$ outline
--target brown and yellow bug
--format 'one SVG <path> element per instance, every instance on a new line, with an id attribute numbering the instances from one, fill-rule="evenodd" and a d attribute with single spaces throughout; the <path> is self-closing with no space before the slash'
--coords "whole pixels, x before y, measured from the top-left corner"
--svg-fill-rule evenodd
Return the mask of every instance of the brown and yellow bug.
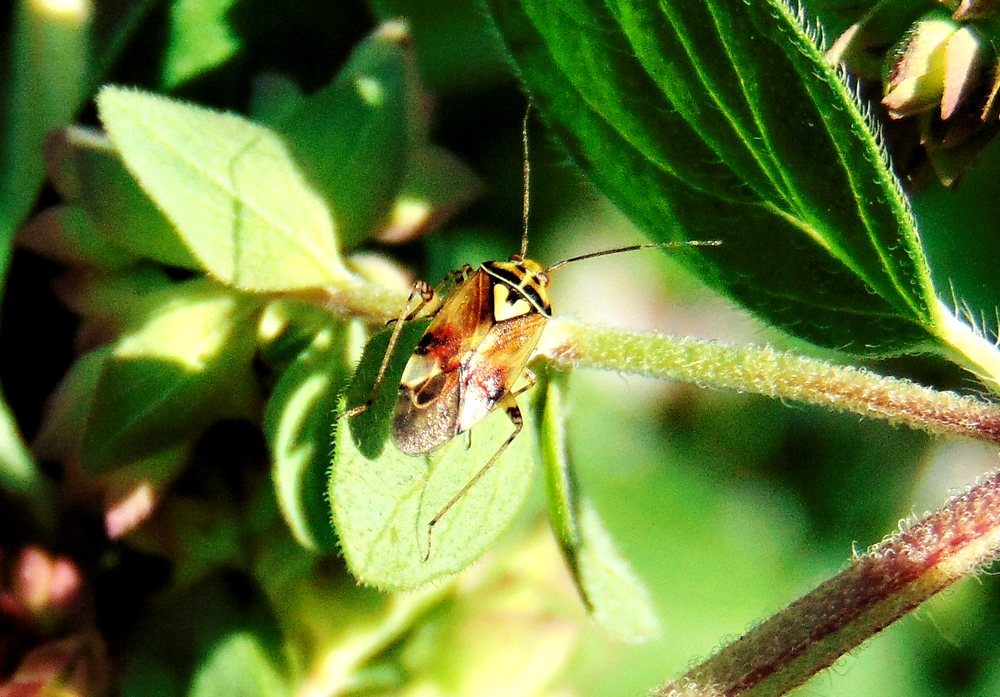
<path id="1" fill-rule="evenodd" d="M 502 407 L 513 425 L 513 431 L 477 472 L 429 521 L 426 559 L 430 554 L 433 528 L 491 468 L 523 429 L 523 418 L 516 397 L 536 383 L 527 365 L 552 314 L 548 291 L 553 271 L 572 262 L 647 248 L 716 245 L 720 243 L 696 241 L 637 244 L 589 253 L 565 259 L 546 267 L 527 257 L 529 184 L 530 174 L 527 153 L 527 115 L 522 136 L 525 149 L 523 223 L 520 253 L 504 261 L 487 261 L 475 269 L 467 265 L 453 272 L 435 289 L 418 280 L 395 324 L 369 398 L 343 415 L 351 418 L 372 406 L 380 389 L 404 323 L 422 316 L 431 320 L 404 369 L 391 425 L 391 436 L 399 451 L 412 456 L 428 454 L 477 424 L 498 407 Z M 418 295 L 420 299 L 415 308 L 409 309 Z"/>

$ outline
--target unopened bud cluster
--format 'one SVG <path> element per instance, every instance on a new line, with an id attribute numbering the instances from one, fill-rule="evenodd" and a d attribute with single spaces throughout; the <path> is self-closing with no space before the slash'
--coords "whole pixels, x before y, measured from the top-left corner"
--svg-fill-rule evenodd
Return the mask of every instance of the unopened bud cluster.
<path id="1" fill-rule="evenodd" d="M 866 86 L 877 81 L 881 87 L 881 104 L 888 118 L 887 138 L 902 174 L 911 180 L 927 161 L 944 184 L 952 185 L 1000 129 L 1000 63 L 994 46 L 1000 36 L 1000 0 L 880 0 L 838 38 L 826 55 L 830 63 L 841 63 Z"/>

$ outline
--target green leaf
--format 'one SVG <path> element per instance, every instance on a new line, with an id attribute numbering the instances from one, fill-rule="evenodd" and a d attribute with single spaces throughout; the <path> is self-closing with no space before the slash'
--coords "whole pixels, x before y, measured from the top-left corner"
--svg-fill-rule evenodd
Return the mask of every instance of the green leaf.
<path id="1" fill-rule="evenodd" d="M 916 350 L 927 344 L 935 321 L 934 294 L 912 216 L 875 137 L 854 98 L 785 3 L 774 0 L 760 2 L 667 0 L 654 4 L 638 0 L 546 2 L 542 0 L 490 0 L 496 22 L 538 106 L 586 173 L 652 240 L 663 241 L 681 238 L 722 239 L 722 246 L 677 254 L 709 281 L 773 323 L 813 342 L 873 355 Z"/>
<path id="2" fill-rule="evenodd" d="M 458 436 L 427 457 L 407 457 L 388 442 L 377 459 L 369 459 L 357 448 L 346 427 L 336 428 L 330 490 L 333 517 L 349 569 L 361 582 L 385 589 L 411 589 L 461 570 L 473 562 L 498 538 L 517 514 L 530 486 L 534 460 L 532 439 L 523 436 L 516 439 L 494 465 L 435 526 L 429 559 L 424 560 L 428 552 L 428 522 L 475 476 L 513 429 L 505 414 L 499 409 L 472 430 L 470 447 L 466 435 Z M 530 414 L 526 414 L 525 432 L 531 433 Z"/>
<path id="3" fill-rule="evenodd" d="M 331 84 L 299 102 L 297 107 L 278 121 L 275 127 L 281 133 L 308 180 L 329 201 L 342 246 L 352 246 L 372 236 L 376 223 L 386 216 L 403 180 L 407 161 L 409 116 L 417 107 L 417 78 L 405 27 L 398 22 L 385 25 L 354 50 L 346 66 Z"/>
<path id="4" fill-rule="evenodd" d="M 387 223 L 379 233 L 378 240 L 385 242 L 401 242 L 415 237 L 429 228 L 436 225 L 479 195 L 483 187 L 482 183 L 468 166 L 445 149 L 428 145 L 411 152 L 404 180 Z"/>
<path id="5" fill-rule="evenodd" d="M 283 373 L 276 384 L 265 413 L 264 431 L 272 452 L 272 474 L 279 503 L 285 518 L 297 540 L 308 549 L 319 552 L 335 551 L 336 545 L 326 493 L 329 465 L 329 444 L 330 424 L 339 395 L 345 387 L 350 376 L 349 354 L 357 339 L 351 338 L 361 330 L 353 323 L 348 325 L 340 324 L 322 329 Z"/>
<path id="6" fill-rule="evenodd" d="M 101 347 L 83 355 L 75 361 L 48 400 L 39 431 L 32 447 L 39 458 L 66 462 L 77 460 L 80 454 L 87 422 L 93 409 L 94 397 L 100 378 L 111 355 L 111 347 Z"/>
<path id="7" fill-rule="evenodd" d="M 546 476 L 546 486 L 551 524 L 578 589 L 592 616 L 612 637 L 620 641 L 637 642 L 649 641 L 659 636 L 660 627 L 649 592 L 617 549 L 592 504 L 578 498 L 567 451 L 564 417 L 566 378 L 565 374 L 551 377 L 547 382 L 541 409 L 541 453 Z"/>
<path id="8" fill-rule="evenodd" d="M 274 291 L 312 288 L 351 280 L 338 254 L 334 226 L 322 198 L 304 180 L 282 140 L 272 132 L 235 114 L 221 113 L 137 91 L 106 87 L 98 95 L 99 112 L 112 140 L 130 171 L 178 230 L 190 250 L 208 272 L 225 283 L 247 290 Z"/>
<path id="9" fill-rule="evenodd" d="M 169 39 L 163 62 L 162 86 L 167 90 L 173 89 L 186 81 L 223 64 L 238 53 L 241 47 L 241 40 L 233 30 L 230 19 L 239 0 L 178 0 L 170 4 Z"/>
<path id="10" fill-rule="evenodd" d="M 3 128 L 0 140 L 0 163 L 6 175 L 0 179 L 0 246 L 7 248 L 15 227 L 33 206 L 44 175 L 44 166 L 40 155 L 46 135 L 50 129 L 64 126 L 71 120 L 86 95 L 94 58 L 90 37 L 93 8 L 85 3 L 69 6 L 60 12 L 56 6 L 44 3 L 19 2 L 8 6 L 15 8 L 11 47 L 11 71 L 4 96 Z M 1 277 L 5 276 L 8 250 L 4 249 Z"/>
<path id="11" fill-rule="evenodd" d="M 404 16 L 412 28 L 413 38 L 422 74 L 433 91 L 449 93 L 467 89 L 482 89 L 484 84 L 500 82 L 508 77 L 502 47 L 495 33 L 491 31 L 479 7 L 464 0 L 438 0 L 430 3 L 419 0 L 371 0 L 370 5 L 383 22 Z"/>
<path id="12" fill-rule="evenodd" d="M 289 694 L 289 668 L 285 656 L 278 622 L 267 610 L 267 601 L 255 588 L 237 583 L 238 593 L 234 593 L 234 579 L 218 575 L 165 598 L 156 611 L 149 611 L 140 619 L 133 639 L 129 644 L 121 691 L 126 697 L 136 697 L 155 694 L 164 697 L 207 697 L 237 695 L 248 697 L 276 697 Z"/>
<path id="13" fill-rule="evenodd" d="M 47 208 L 32 218 L 22 227 L 18 236 L 18 245 L 68 266 L 85 266 L 108 270 L 119 269 L 134 262 L 136 258 L 129 252 L 107 241 L 97 230 L 88 214 L 78 206 L 65 205 Z"/>
<path id="14" fill-rule="evenodd" d="M 91 39 L 93 8 L 88 2 L 64 7 L 42 2 L 7 3 L 4 19 L 10 18 L 3 46 L 9 60 L 0 60 L 0 170 L 0 271 L 0 297 L 3 292 L 11 259 L 12 245 L 19 226 L 35 205 L 43 181 L 44 165 L 40 154 L 48 129 L 64 126 L 69 122 L 84 100 L 92 74 L 94 59 Z M 52 515 L 51 489 L 28 451 L 9 406 L 0 394 L 0 486 L 27 498 L 40 521 Z"/>
<path id="15" fill-rule="evenodd" d="M 59 192 L 67 201 L 79 204 L 88 214 L 97 230 L 110 245 L 131 251 L 135 256 L 187 269 L 201 269 L 199 264 L 185 245 L 174 227 L 140 187 L 126 168 L 111 142 L 104 134 L 78 127 L 70 127 L 50 135 L 46 150 L 49 173 Z"/>
<path id="16" fill-rule="evenodd" d="M 250 416 L 257 406 L 251 362 L 255 347 L 254 319 L 259 307 L 253 299 L 238 295 L 205 280 L 195 280 L 149 296 L 144 302 L 145 312 L 138 313 L 112 348 L 112 352 L 98 380 L 93 409 L 86 426 L 82 462 L 89 473 L 104 472 L 177 443 L 194 438 L 218 419 Z"/>

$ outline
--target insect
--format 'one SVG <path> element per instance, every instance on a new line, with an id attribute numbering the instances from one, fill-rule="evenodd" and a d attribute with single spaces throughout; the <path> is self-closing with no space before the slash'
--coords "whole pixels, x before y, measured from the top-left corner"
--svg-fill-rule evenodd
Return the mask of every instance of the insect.
<path id="1" fill-rule="evenodd" d="M 391 435 L 399 451 L 412 456 L 428 454 L 476 425 L 497 408 L 503 408 L 514 429 L 478 471 L 429 521 L 425 560 L 429 558 L 434 526 L 476 485 L 520 434 L 524 422 L 516 397 L 535 384 L 535 375 L 526 367 L 552 314 L 548 290 L 554 270 L 571 263 L 597 257 L 654 247 L 715 246 L 718 241 L 696 241 L 638 244 L 593 252 L 565 259 L 546 267 L 527 257 L 530 167 L 528 157 L 526 113 L 523 126 L 524 166 L 523 224 L 520 251 L 505 261 L 487 261 L 475 269 L 468 265 L 454 271 L 434 289 L 421 280 L 416 283 L 395 324 L 369 397 L 361 404 L 345 412 L 340 418 L 355 416 L 370 407 L 376 399 L 404 324 L 422 315 L 431 320 L 404 369 L 392 418 Z"/>

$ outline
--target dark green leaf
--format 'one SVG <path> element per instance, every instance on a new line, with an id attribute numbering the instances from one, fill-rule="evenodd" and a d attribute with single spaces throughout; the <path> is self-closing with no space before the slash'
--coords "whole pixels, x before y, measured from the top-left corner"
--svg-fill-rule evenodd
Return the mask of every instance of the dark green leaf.
<path id="1" fill-rule="evenodd" d="M 276 127 L 288 144 L 292 154 L 310 182 L 329 202 L 341 244 L 351 246 L 371 236 L 378 221 L 386 216 L 403 180 L 408 152 L 408 117 L 416 107 L 416 73 L 408 47 L 408 36 L 403 25 L 395 23 L 386 25 L 358 47 L 343 70 L 331 84 L 299 102 L 298 106 L 278 121 Z"/>
<path id="2" fill-rule="evenodd" d="M 907 204 L 857 103 L 785 3 L 771 0 L 761 2 L 668 0 L 654 5 L 638 0 L 547 2 L 543 0 L 490 0 L 496 21 L 538 106 L 588 175 L 655 241 L 689 238 L 722 239 L 722 246 L 680 255 L 714 284 L 767 319 L 810 341 L 866 353 L 887 353 L 916 349 L 926 344 L 936 318 L 932 285 Z"/>
<path id="3" fill-rule="evenodd" d="M 427 80 L 430 88 L 436 91 L 452 92 L 464 87 L 481 88 L 484 83 L 496 82 L 506 78 L 508 72 L 503 60 L 502 46 L 477 5 L 463 0 L 438 0 L 430 3 L 419 0 L 374 0 L 370 3 L 383 22 L 405 16 L 411 27 L 422 76 Z"/>
<path id="4" fill-rule="evenodd" d="M 277 620 L 268 613 L 266 600 L 242 579 L 220 575 L 209 579 L 167 599 L 157 611 L 149 611 L 140 620 L 136 634 L 128 644 L 128 654 L 121 693 L 127 697 L 142 697 L 155 694 L 161 697 L 276 697 L 289 694 L 289 673 Z"/>
<path id="5" fill-rule="evenodd" d="M 39 431 L 32 447 L 39 458 L 71 462 L 79 458 L 87 422 L 93 407 L 94 396 L 100 377 L 111 354 L 110 347 L 101 347 L 82 356 L 73 364 L 49 399 Z"/>
<path id="6" fill-rule="evenodd" d="M 109 242 L 98 232 L 89 215 L 81 207 L 68 205 L 48 208 L 31 218 L 19 232 L 18 245 L 69 266 L 85 266 L 103 269 L 118 269 L 134 262 L 137 258 L 128 251 Z"/>
<path id="7" fill-rule="evenodd" d="M 378 457 L 388 439 L 392 416 L 398 393 L 398 389 L 406 363 L 430 323 L 430 319 L 418 319 L 406 323 L 401 330 L 397 343 L 378 390 L 374 394 L 374 401 L 366 410 L 351 418 L 351 431 L 356 447 L 367 457 L 373 459 Z M 377 334 L 367 342 L 346 395 L 348 408 L 358 407 L 373 395 L 377 374 L 387 350 L 392 332 L 390 327 Z"/>
<path id="8" fill-rule="evenodd" d="M 72 126 L 52 135 L 47 144 L 49 174 L 64 198 L 83 207 L 97 229 L 110 245 L 131 251 L 135 256 L 189 269 L 200 269 L 199 265 L 185 246 L 174 227 L 140 187 L 126 169 L 111 143 L 103 134 Z"/>

